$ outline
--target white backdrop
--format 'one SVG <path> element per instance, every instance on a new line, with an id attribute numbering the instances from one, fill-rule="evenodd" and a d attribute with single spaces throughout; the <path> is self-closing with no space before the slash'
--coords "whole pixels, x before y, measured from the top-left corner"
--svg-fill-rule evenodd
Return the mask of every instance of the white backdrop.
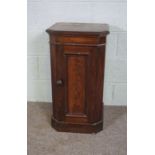
<path id="1" fill-rule="evenodd" d="M 110 34 L 107 39 L 106 58 L 105 78 L 104 95 L 104 103 L 107 105 L 127 105 L 127 47 L 126 40 L 127 36 L 126 23 L 126 12 L 127 10 L 126 5 L 126 0 L 28 0 L 28 50 L 27 54 L 28 62 L 27 60 L 28 68 L 28 93 L 27 100 L 30 101 L 38 101 L 51 102 L 52 100 L 51 92 L 50 73 L 50 63 L 49 52 L 48 35 L 44 30 L 49 27 L 56 22 L 83 22 L 102 23 L 106 23 L 110 25 Z"/>

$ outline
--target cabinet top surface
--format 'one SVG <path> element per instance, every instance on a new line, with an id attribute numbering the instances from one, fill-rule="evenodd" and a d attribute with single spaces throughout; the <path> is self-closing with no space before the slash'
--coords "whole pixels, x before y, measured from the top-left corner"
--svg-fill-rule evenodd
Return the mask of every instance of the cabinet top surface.
<path id="1" fill-rule="evenodd" d="M 62 23 L 57 23 L 52 26 L 46 30 L 46 31 L 50 33 L 51 32 L 84 32 L 88 33 L 86 32 L 91 33 L 103 33 L 108 34 L 109 32 L 109 26 L 107 24 L 91 23 L 70 23 L 60 22 Z"/>

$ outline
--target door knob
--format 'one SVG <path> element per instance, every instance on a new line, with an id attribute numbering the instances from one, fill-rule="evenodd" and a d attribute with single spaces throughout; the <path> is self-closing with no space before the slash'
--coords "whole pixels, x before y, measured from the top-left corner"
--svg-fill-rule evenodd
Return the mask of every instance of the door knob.
<path id="1" fill-rule="evenodd" d="M 58 85 L 62 85 L 63 83 L 63 81 L 61 80 L 57 80 L 56 83 Z"/>

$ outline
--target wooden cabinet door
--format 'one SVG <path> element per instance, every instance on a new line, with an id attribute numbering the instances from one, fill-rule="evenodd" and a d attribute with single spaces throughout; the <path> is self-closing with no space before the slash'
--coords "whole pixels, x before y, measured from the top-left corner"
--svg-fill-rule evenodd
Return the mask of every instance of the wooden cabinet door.
<path id="1" fill-rule="evenodd" d="M 53 103 L 53 115 L 57 120 L 72 123 L 91 123 L 96 122 L 102 119 L 102 99 L 103 69 L 104 51 L 101 52 L 99 48 L 95 47 L 70 46 L 56 45 L 52 55 L 53 59 L 53 77 L 52 75 L 53 81 Z"/>

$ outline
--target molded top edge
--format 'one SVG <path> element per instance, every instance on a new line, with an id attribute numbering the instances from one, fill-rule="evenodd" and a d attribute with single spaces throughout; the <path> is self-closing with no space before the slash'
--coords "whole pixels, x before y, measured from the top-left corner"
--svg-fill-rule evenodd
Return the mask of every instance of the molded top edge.
<path id="1" fill-rule="evenodd" d="M 100 33 L 109 34 L 109 28 L 108 24 L 94 23 L 72 23 L 62 22 L 58 22 L 60 23 L 56 23 L 46 30 L 47 33 L 59 32 L 59 33 L 63 32 L 61 33 L 70 33 L 68 32 L 75 33 L 98 33 L 96 34 Z"/>

